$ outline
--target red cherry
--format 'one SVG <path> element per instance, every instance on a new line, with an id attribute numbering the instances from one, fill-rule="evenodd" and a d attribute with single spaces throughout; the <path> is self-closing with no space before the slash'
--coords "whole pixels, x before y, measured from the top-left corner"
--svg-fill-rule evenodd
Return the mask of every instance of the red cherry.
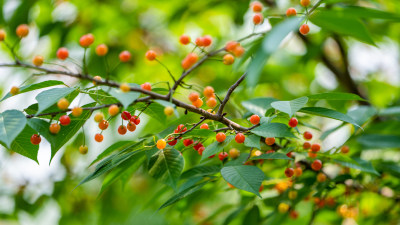
<path id="1" fill-rule="evenodd" d="M 311 143 L 309 142 L 304 142 L 303 145 L 303 149 L 305 149 L 306 150 L 311 148 Z"/>
<path id="2" fill-rule="evenodd" d="M 202 154 L 205 149 L 205 147 L 201 147 L 197 150 L 200 156 L 201 154 L 202 156 Z"/>
<path id="3" fill-rule="evenodd" d="M 207 158 L 211 158 L 215 157 L 215 154 L 210 156 Z"/>
<path id="4" fill-rule="evenodd" d="M 294 174 L 294 169 L 292 168 L 286 168 L 285 173 L 286 176 L 288 177 L 292 177 Z"/>
<path id="5" fill-rule="evenodd" d="M 303 133 L 303 136 L 305 140 L 311 140 L 313 136 L 311 132 L 307 131 Z"/>
<path id="6" fill-rule="evenodd" d="M 226 138 L 226 137 L 225 133 L 219 132 L 218 134 L 217 132 L 216 139 L 218 142 L 223 142 Z"/>
<path id="7" fill-rule="evenodd" d="M 41 137 L 37 134 L 33 134 L 30 139 L 31 143 L 34 145 L 38 145 L 41 141 Z"/>
<path id="8" fill-rule="evenodd" d="M 134 115 L 130 117 L 130 122 L 134 123 L 135 125 L 139 125 L 140 123 L 140 118 L 138 116 Z"/>
<path id="9" fill-rule="evenodd" d="M 192 147 L 197 151 L 200 149 L 198 148 L 204 147 L 202 143 L 198 142 L 200 143 L 197 143 L 197 144 Z"/>
<path id="10" fill-rule="evenodd" d="M 118 133 L 121 135 L 123 135 L 127 133 L 127 129 L 126 126 L 122 125 L 121 124 L 118 128 Z"/>
<path id="11" fill-rule="evenodd" d="M 70 124 L 71 120 L 69 116 L 68 115 L 64 115 L 60 117 L 59 120 L 61 125 L 66 126 Z"/>
<path id="12" fill-rule="evenodd" d="M 167 143 L 171 146 L 173 146 L 177 144 L 177 140 L 173 137 L 172 136 L 167 139 L 168 142 Z"/>
<path id="13" fill-rule="evenodd" d="M 184 146 L 186 146 L 186 147 L 191 145 L 195 142 L 191 139 L 184 139 L 183 142 Z"/>
<path id="14" fill-rule="evenodd" d="M 288 125 L 293 128 L 297 126 L 298 122 L 298 120 L 297 119 L 293 117 L 293 118 L 290 119 Z"/>
<path id="15" fill-rule="evenodd" d="M 209 129 L 209 127 L 207 123 L 205 123 L 201 125 L 200 128 L 201 129 Z"/>
<path id="16" fill-rule="evenodd" d="M 311 149 L 313 152 L 317 152 L 320 151 L 321 146 L 319 145 L 321 144 L 315 143 L 311 145 Z"/>
<path id="17" fill-rule="evenodd" d="M 124 120 L 128 120 L 132 117 L 131 113 L 127 111 L 123 111 L 121 114 L 121 118 Z"/>
<path id="18" fill-rule="evenodd" d="M 285 155 L 287 155 L 287 157 L 292 158 L 292 152 L 289 152 Z"/>
<path id="19" fill-rule="evenodd" d="M 311 168 L 316 171 L 317 171 L 321 170 L 322 166 L 322 162 L 320 160 L 316 160 L 311 164 Z"/>
<path id="20" fill-rule="evenodd" d="M 222 162 L 227 156 L 228 158 L 228 153 L 226 152 L 222 152 L 220 153 L 219 153 L 218 157 Z"/>
<path id="21" fill-rule="evenodd" d="M 240 144 L 240 143 L 244 143 L 245 139 L 245 135 L 242 133 L 237 133 L 235 137 L 235 141 Z"/>

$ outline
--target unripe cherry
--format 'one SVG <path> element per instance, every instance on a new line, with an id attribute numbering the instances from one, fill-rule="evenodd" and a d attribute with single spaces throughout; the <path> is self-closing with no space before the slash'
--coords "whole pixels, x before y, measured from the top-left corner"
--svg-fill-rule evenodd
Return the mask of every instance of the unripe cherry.
<path id="1" fill-rule="evenodd" d="M 93 84 L 96 85 L 98 84 L 98 82 L 102 81 L 102 78 L 99 76 L 94 76 L 93 79 Z"/>
<path id="2" fill-rule="evenodd" d="M 312 134 L 311 132 L 307 131 L 303 133 L 303 136 L 305 140 L 311 140 L 313 135 Z"/>
<path id="3" fill-rule="evenodd" d="M 102 134 L 98 133 L 96 134 L 95 135 L 95 140 L 98 142 L 102 142 L 104 138 Z"/>
<path id="4" fill-rule="evenodd" d="M 300 4 L 304 7 L 306 7 L 310 5 L 310 0 L 300 0 Z"/>
<path id="5" fill-rule="evenodd" d="M 162 148 L 163 150 L 166 146 L 166 141 L 163 139 L 159 139 L 156 144 L 157 148 L 161 150 Z"/>
<path id="6" fill-rule="evenodd" d="M 66 126 L 70 124 L 71 120 L 69 116 L 67 115 L 62 115 L 59 119 L 60 124 L 64 126 Z"/>
<path id="7" fill-rule="evenodd" d="M 294 175 L 297 177 L 301 176 L 303 172 L 302 168 L 300 167 L 298 167 L 294 169 Z"/>
<path id="8" fill-rule="evenodd" d="M 188 35 L 181 35 L 179 41 L 181 44 L 186 45 L 190 43 L 191 39 Z"/>
<path id="9" fill-rule="evenodd" d="M 229 150 L 229 156 L 233 159 L 235 159 L 239 157 L 240 153 L 240 151 L 235 148 L 233 148 Z"/>
<path id="10" fill-rule="evenodd" d="M 245 50 L 242 46 L 238 46 L 234 49 L 233 53 L 236 57 L 240 57 L 244 54 Z"/>
<path id="11" fill-rule="evenodd" d="M 290 119 L 288 123 L 289 126 L 293 128 L 297 126 L 298 122 L 298 120 L 297 119 L 293 117 L 293 118 Z"/>
<path id="12" fill-rule="evenodd" d="M 19 38 L 23 38 L 27 36 L 29 33 L 29 26 L 25 24 L 22 24 L 18 26 L 16 30 L 16 33 Z"/>
<path id="13" fill-rule="evenodd" d="M 67 99 L 63 98 L 62 98 L 57 102 L 57 106 L 60 110 L 64 110 L 68 109 L 69 103 L 69 101 Z"/>
<path id="14" fill-rule="evenodd" d="M 102 130 L 106 130 L 108 128 L 109 124 L 110 123 L 106 120 L 101 120 L 103 121 L 99 122 L 98 127 Z"/>
<path id="15" fill-rule="evenodd" d="M 305 24 L 301 25 L 301 27 L 299 28 L 299 32 L 304 35 L 307 35 L 309 33 L 310 29 L 308 25 L 306 24 Z"/>
<path id="16" fill-rule="evenodd" d="M 88 146 L 86 145 L 81 145 L 79 148 L 79 150 L 80 154 L 84 155 L 87 154 L 88 150 Z"/>
<path id="17" fill-rule="evenodd" d="M 118 133 L 121 135 L 125 135 L 127 133 L 127 129 L 125 125 L 120 125 L 118 128 Z"/>
<path id="18" fill-rule="evenodd" d="M 130 122 L 128 122 L 127 127 L 127 129 L 131 132 L 135 131 L 136 129 L 136 125 L 134 123 Z"/>
<path id="19" fill-rule="evenodd" d="M 317 157 L 317 153 L 312 151 L 313 150 L 309 149 L 308 154 L 309 157 L 312 158 L 316 158 Z"/>
<path id="20" fill-rule="evenodd" d="M 132 117 L 131 113 L 127 111 L 123 111 L 121 114 L 121 118 L 124 120 L 130 120 L 131 116 Z"/>
<path id="21" fill-rule="evenodd" d="M 61 59 L 59 60 L 64 60 L 68 58 L 69 57 L 69 53 L 67 48 L 63 47 L 62 47 L 58 49 L 56 54 L 57 56 L 57 58 Z"/>
<path id="22" fill-rule="evenodd" d="M 226 43 L 225 48 L 226 51 L 229 52 L 233 53 L 236 48 L 240 46 L 240 43 L 239 43 L 235 41 L 230 41 Z"/>
<path id="23" fill-rule="evenodd" d="M 256 13 L 253 17 L 253 23 L 256 25 L 258 25 L 262 23 L 263 19 L 264 19 L 262 14 L 260 13 Z"/>
<path id="24" fill-rule="evenodd" d="M 164 114 L 167 116 L 169 116 L 173 115 L 174 112 L 174 108 L 170 106 L 168 106 L 164 108 Z"/>
<path id="25" fill-rule="evenodd" d="M 200 108 L 203 104 L 203 100 L 199 98 L 195 101 L 191 103 L 194 104 L 192 105 L 198 108 Z"/>
<path id="26" fill-rule="evenodd" d="M 206 98 L 210 98 L 214 96 L 214 88 L 210 86 L 208 86 L 204 88 L 203 93 Z"/>
<path id="27" fill-rule="evenodd" d="M 183 69 L 186 70 L 193 66 L 198 60 L 198 57 L 196 53 L 189 53 L 183 60 L 181 64 Z"/>
<path id="28" fill-rule="evenodd" d="M 255 1 L 253 2 L 252 2 L 250 6 L 252 7 L 250 8 L 254 11 L 252 12 L 261 12 L 263 10 L 263 6 L 262 3 L 258 2 L 260 1 Z"/>
<path id="29" fill-rule="evenodd" d="M 19 87 L 13 86 L 12 86 L 10 90 L 10 94 L 13 95 L 17 95 L 20 91 Z"/>
<path id="30" fill-rule="evenodd" d="M 0 41 L 4 41 L 6 37 L 6 32 L 2 29 L 0 29 Z"/>
<path id="31" fill-rule="evenodd" d="M 210 46 L 212 43 L 212 37 L 208 35 L 205 35 L 203 38 L 203 46 L 206 47 Z"/>
<path id="32" fill-rule="evenodd" d="M 348 153 L 350 149 L 349 150 L 349 146 L 345 145 L 346 146 L 342 146 L 341 149 L 341 153 L 346 154 Z"/>
<path id="33" fill-rule="evenodd" d="M 218 157 L 222 162 L 227 156 L 228 158 L 228 153 L 224 152 L 220 152 L 222 153 L 219 153 Z"/>
<path id="34" fill-rule="evenodd" d="M 90 34 L 86 34 L 82 36 L 81 37 L 79 41 L 80 46 L 85 48 L 89 47 L 94 41 L 94 37 L 93 34 L 89 33 Z"/>
<path id="35" fill-rule="evenodd" d="M 292 8 L 289 8 L 288 10 L 287 8 L 286 15 L 288 17 L 296 16 L 297 14 L 297 13 L 296 9 Z"/>
<path id="36" fill-rule="evenodd" d="M 50 133 L 55 134 L 59 133 L 59 132 L 61 128 L 59 124 L 58 123 L 54 123 L 50 125 L 49 129 Z"/>
<path id="37" fill-rule="evenodd" d="M 107 45 L 103 44 L 101 44 L 97 46 L 95 50 L 96 54 L 99 56 L 103 56 L 107 54 L 108 53 L 108 49 Z"/>
<path id="38" fill-rule="evenodd" d="M 200 128 L 201 129 L 209 129 L 209 125 L 206 123 L 205 123 L 201 125 Z"/>
<path id="39" fill-rule="evenodd" d="M 129 84 L 125 83 L 122 83 L 120 86 L 120 90 L 125 93 L 130 91 L 130 87 Z"/>
<path id="40" fill-rule="evenodd" d="M 234 56 L 230 54 L 227 54 L 223 56 L 223 62 L 225 65 L 229 65 L 233 64 L 235 60 Z"/>
<path id="41" fill-rule="evenodd" d="M 118 114 L 119 112 L 119 107 L 116 105 L 111 105 L 108 109 L 108 111 L 110 115 L 110 116 L 114 116 Z"/>
<path id="42" fill-rule="evenodd" d="M 220 143 L 224 141 L 225 141 L 226 137 L 225 133 L 220 132 L 216 134 L 216 138 L 217 142 L 221 142 Z"/>
<path id="43" fill-rule="evenodd" d="M 213 97 L 209 98 L 206 102 L 207 106 L 211 108 L 214 108 L 217 104 L 217 100 Z"/>
<path id="44" fill-rule="evenodd" d="M 83 110 L 81 107 L 74 107 L 72 110 L 71 114 L 75 117 L 78 117 L 82 114 Z"/>
<path id="45" fill-rule="evenodd" d="M 327 178 L 325 174 L 323 173 L 319 173 L 317 176 L 317 181 L 321 183 L 326 181 Z"/>
<path id="46" fill-rule="evenodd" d="M 123 51 L 119 54 L 119 58 L 121 62 L 128 62 L 131 58 L 131 53 L 128 51 Z"/>
<path id="47" fill-rule="evenodd" d="M 197 92 L 193 92 L 191 93 L 190 93 L 188 97 L 189 101 L 194 102 L 198 100 L 200 96 L 199 95 Z"/>
<path id="48" fill-rule="evenodd" d="M 280 203 L 278 206 L 278 211 L 281 213 L 285 213 L 289 210 L 290 206 L 288 204 L 284 203 Z"/>
<path id="49" fill-rule="evenodd" d="M 242 133 L 237 133 L 235 137 L 235 141 L 240 144 L 243 143 L 244 143 L 245 139 L 245 135 Z"/>
<path id="50" fill-rule="evenodd" d="M 33 134 L 30 139 L 31 143 L 34 145 L 38 145 L 41 141 L 41 137 L 37 134 Z"/>
<path id="51" fill-rule="evenodd" d="M 96 113 L 94 117 L 94 121 L 98 123 L 102 121 L 103 119 L 104 121 L 104 114 L 100 112 Z"/>
<path id="52" fill-rule="evenodd" d="M 198 46 L 203 47 L 204 46 L 204 42 L 203 37 L 198 37 L 197 39 L 196 37 L 195 44 Z"/>
<path id="53" fill-rule="evenodd" d="M 260 117 L 257 115 L 252 115 L 250 118 L 250 122 L 254 125 L 259 124 L 260 120 Z"/>
<path id="54" fill-rule="evenodd" d="M 144 90 L 151 91 L 152 89 L 151 84 L 148 82 L 141 84 L 141 88 Z"/>
<path id="55" fill-rule="evenodd" d="M 270 146 L 274 144 L 275 142 L 275 138 L 273 137 L 269 137 L 265 138 L 265 143 Z"/>
<path id="56" fill-rule="evenodd" d="M 146 52 L 145 56 L 147 60 L 152 61 L 156 59 L 157 55 L 155 51 L 151 50 L 150 50 Z"/>
<path id="57" fill-rule="evenodd" d="M 44 60 L 43 56 L 38 55 L 34 57 L 32 61 L 32 63 L 36 66 L 41 66 L 43 64 Z"/>

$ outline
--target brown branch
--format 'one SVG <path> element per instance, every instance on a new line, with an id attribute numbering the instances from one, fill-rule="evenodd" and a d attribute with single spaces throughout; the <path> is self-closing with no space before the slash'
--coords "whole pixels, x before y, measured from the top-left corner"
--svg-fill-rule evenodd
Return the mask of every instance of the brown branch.
<path id="1" fill-rule="evenodd" d="M 229 88 L 227 93 L 218 110 L 217 115 L 222 115 L 223 111 L 223 110 L 225 106 L 229 100 L 231 95 L 233 92 L 245 78 L 247 73 L 244 73 L 233 85 Z"/>
<path id="2" fill-rule="evenodd" d="M 186 131 L 182 133 L 181 133 L 175 137 L 175 140 L 178 139 L 184 135 L 192 131 L 193 130 L 203 122 L 206 120 L 203 116 L 200 121 L 192 126 L 191 128 Z"/>

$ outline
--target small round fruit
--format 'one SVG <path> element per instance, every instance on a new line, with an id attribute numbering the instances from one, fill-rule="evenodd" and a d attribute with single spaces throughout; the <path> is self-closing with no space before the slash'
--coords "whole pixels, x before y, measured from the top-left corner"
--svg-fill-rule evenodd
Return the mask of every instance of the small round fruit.
<path id="1" fill-rule="evenodd" d="M 62 115 L 59 119 L 60 124 L 64 126 L 66 126 L 70 124 L 71 120 L 69 116 L 67 115 Z"/>
<path id="2" fill-rule="evenodd" d="M 275 139 L 274 137 L 269 137 L 265 138 L 265 143 L 270 146 L 274 144 L 276 140 Z"/>
<path id="3" fill-rule="evenodd" d="M 111 105 L 108 110 L 108 111 L 110 115 L 110 116 L 114 116 L 118 114 L 119 112 L 119 107 L 116 105 Z"/>
<path id="4" fill-rule="evenodd" d="M 95 135 L 95 140 L 98 142 L 102 142 L 104 138 L 102 134 L 98 133 L 96 134 Z"/>
<path id="5" fill-rule="evenodd" d="M 18 26 L 16 30 L 16 33 L 19 38 L 23 38 L 27 36 L 29 33 L 29 29 L 28 25 L 24 24 L 22 24 Z"/>
<path id="6" fill-rule="evenodd" d="M 233 64 L 235 60 L 234 56 L 230 54 L 227 54 L 223 56 L 223 62 L 225 65 L 229 65 Z"/>
<path id="7" fill-rule="evenodd" d="M 147 60 L 152 61 L 156 59 L 157 55 L 155 51 L 151 50 L 150 50 L 146 52 L 145 56 Z"/>
<path id="8" fill-rule="evenodd" d="M 234 51 L 233 50 L 233 54 L 237 57 L 240 57 L 244 54 L 245 50 L 242 46 L 237 46 L 239 47 L 236 47 Z"/>
<path id="9" fill-rule="evenodd" d="M 321 170 L 322 166 L 322 162 L 320 160 L 316 160 L 311 164 L 311 168 L 316 171 L 317 171 Z"/>
<path id="10" fill-rule="evenodd" d="M 303 136 L 305 140 L 311 140 L 313 136 L 311 132 L 307 131 L 303 133 Z"/>
<path id="11" fill-rule="evenodd" d="M 286 213 L 289 209 L 289 205 L 285 203 L 280 203 L 278 206 L 278 211 L 281 213 Z"/>
<path id="12" fill-rule="evenodd" d="M 130 91 L 130 87 L 129 84 L 125 83 L 124 83 L 120 85 L 120 90 L 125 93 Z"/>
<path id="13" fill-rule="evenodd" d="M 199 108 L 203 105 L 203 100 L 199 98 L 195 101 L 191 103 L 196 107 Z"/>
<path id="14" fill-rule="evenodd" d="M 311 143 L 309 142 L 304 142 L 303 145 L 303 149 L 305 149 L 306 150 L 311 148 Z"/>
<path id="15" fill-rule="evenodd" d="M 295 118 L 291 118 L 288 123 L 289 126 L 293 128 L 297 126 L 298 122 L 299 121 Z"/>
<path id="16" fill-rule="evenodd" d="M 141 84 L 141 88 L 144 90 L 151 91 L 152 89 L 151 84 L 148 82 Z"/>
<path id="17" fill-rule="evenodd" d="M 299 32 L 303 35 L 307 35 L 309 33 L 310 29 L 308 25 L 307 24 L 303 24 L 299 29 Z"/>
<path id="18" fill-rule="evenodd" d="M 214 96 L 214 88 L 210 86 L 206 86 L 203 91 L 203 93 L 206 98 L 210 98 Z"/>
<path id="19" fill-rule="evenodd" d="M 315 143 L 311 145 L 311 149 L 313 152 L 317 152 L 320 151 L 321 146 L 319 145 L 321 144 Z"/>
<path id="20" fill-rule="evenodd" d="M 121 114 L 121 118 L 124 120 L 130 120 L 131 116 L 132 117 L 131 113 L 127 111 L 123 111 Z"/>
<path id="21" fill-rule="evenodd" d="M 59 124 L 58 123 L 54 123 L 50 125 L 49 130 L 52 134 L 55 134 L 59 133 L 59 132 L 61 128 Z"/>
<path id="22" fill-rule="evenodd" d="M 198 142 L 200 143 L 198 143 L 192 147 L 196 150 L 197 152 L 200 147 L 204 147 L 202 143 Z"/>
<path id="23" fill-rule="evenodd" d="M 118 128 L 118 133 L 121 135 L 125 135 L 127 133 L 127 129 L 125 125 L 120 125 Z"/>
<path id="24" fill-rule="evenodd" d="M 130 52 L 125 50 L 126 51 L 122 51 L 119 55 L 119 58 L 121 62 L 128 62 L 131 58 L 131 54 Z"/>
<path id="25" fill-rule="evenodd" d="M 259 124 L 260 120 L 260 117 L 257 115 L 252 115 L 250 118 L 250 122 L 254 125 Z"/>
<path id="26" fill-rule="evenodd" d="M 252 12 L 261 12 L 263 10 L 263 6 L 262 3 L 258 2 L 260 1 L 255 1 L 253 2 L 252 2 L 250 6 L 252 7 L 250 8 L 254 11 Z"/>
<path id="27" fill-rule="evenodd" d="M 160 149 L 160 150 L 165 148 L 167 143 L 166 142 L 164 139 L 159 139 L 156 144 L 158 149 Z"/>
<path id="28" fill-rule="evenodd" d="M 127 129 L 131 132 L 135 131 L 136 129 L 136 125 L 134 123 L 130 122 L 128 122 L 127 127 Z"/>
<path id="29" fill-rule="evenodd" d="M 245 139 L 245 135 L 242 133 L 237 133 L 235 137 L 235 141 L 240 144 L 243 143 L 244 143 Z"/>
<path id="30" fill-rule="evenodd" d="M 81 37 L 79 41 L 79 43 L 82 47 L 86 48 L 90 46 L 94 41 L 94 37 L 93 35 L 89 33 L 90 34 L 86 34 Z"/>
<path id="31" fill-rule="evenodd" d="M 192 102 L 198 101 L 196 100 L 199 99 L 199 94 L 197 92 L 193 92 L 189 94 L 188 99 Z"/>
<path id="32" fill-rule="evenodd" d="M 36 66 L 41 66 L 43 64 L 44 60 L 43 56 L 38 55 L 34 57 L 32 63 Z"/>
<path id="33" fill-rule="evenodd" d="M 202 154 L 205 149 L 205 147 L 200 147 L 198 150 L 199 155 L 203 155 Z"/>
<path id="34" fill-rule="evenodd" d="M 226 137 L 225 133 L 220 132 L 216 134 L 216 138 L 217 142 L 221 142 L 220 143 L 224 141 L 226 138 Z"/>
<path id="35" fill-rule="evenodd" d="M 308 152 L 308 156 L 311 158 L 316 158 L 317 157 L 317 153 L 314 152 L 310 149 Z"/>
<path id="36" fill-rule="evenodd" d="M 95 50 L 95 51 L 98 56 L 104 56 L 108 53 L 108 49 L 107 45 L 103 44 L 101 44 L 97 46 Z"/>
<path id="37" fill-rule="evenodd" d="M 6 32 L 2 29 L 0 29 L 0 41 L 4 41 L 6 37 Z"/>
<path id="38" fill-rule="evenodd" d="M 214 108 L 217 104 L 217 100 L 213 97 L 209 98 L 206 102 L 206 105 L 211 108 Z"/>
<path id="39" fill-rule="evenodd" d="M 69 57 L 69 53 L 67 48 L 63 47 L 62 47 L 58 49 L 56 54 L 57 56 L 57 58 L 61 59 L 59 60 L 64 60 L 68 58 Z"/>
<path id="40" fill-rule="evenodd" d="M 87 154 L 88 150 L 88 146 L 86 145 L 81 145 L 79 148 L 79 150 L 80 154 L 84 155 Z"/>
<path id="41" fill-rule="evenodd" d="M 220 152 L 222 153 L 219 153 L 218 157 L 222 162 L 227 156 L 228 158 L 228 153 L 224 152 Z"/>
<path id="42" fill-rule="evenodd" d="M 40 141 L 41 143 L 41 139 L 40 135 L 36 134 L 33 134 L 30 139 L 31 143 L 34 145 L 39 145 Z"/>
<path id="43" fill-rule="evenodd" d="M 181 44 L 186 45 L 190 43 L 191 41 L 191 40 L 190 36 L 186 35 L 181 35 L 179 41 Z"/>
<path id="44" fill-rule="evenodd" d="M 74 107 L 72 110 L 71 114 L 75 117 L 78 117 L 82 114 L 83 110 L 81 107 Z"/>
<path id="45" fill-rule="evenodd" d="M 134 115 L 130 118 L 130 122 L 132 122 L 136 125 L 139 125 L 140 123 L 140 118 L 138 116 Z"/>
<path id="46" fill-rule="evenodd" d="M 212 37 L 208 35 L 206 35 L 202 38 L 203 46 L 206 47 L 207 47 L 211 45 L 212 43 Z"/>
<path id="47" fill-rule="evenodd" d="M 285 176 L 288 177 L 292 177 L 294 174 L 294 169 L 292 168 L 286 168 L 284 174 L 285 172 Z"/>
<path id="48" fill-rule="evenodd" d="M 18 94 L 20 90 L 19 87 L 13 86 L 12 86 L 10 90 L 10 94 L 13 95 L 13 96 Z"/>
<path id="49" fill-rule="evenodd" d="M 93 79 L 93 84 L 96 85 L 98 84 L 98 82 L 102 81 L 102 78 L 99 76 L 94 76 Z"/>
<path id="50" fill-rule="evenodd" d="M 262 23 L 263 19 L 264 19 L 262 14 L 260 13 L 256 13 L 253 17 L 253 23 L 256 25 L 258 25 Z"/>
<path id="51" fill-rule="evenodd" d="M 96 113 L 94 117 L 94 121 L 98 123 L 104 120 L 104 114 L 100 112 Z"/>
<path id="52" fill-rule="evenodd" d="M 233 53 L 236 48 L 240 46 L 240 43 L 239 43 L 235 41 L 230 41 L 226 43 L 225 48 L 226 51 L 229 52 Z"/>
<path id="53" fill-rule="evenodd" d="M 294 170 L 294 174 L 296 177 L 300 177 L 302 175 L 303 171 L 301 167 L 296 167 Z"/>
<path id="54" fill-rule="evenodd" d="M 306 7 L 310 5 L 310 0 L 300 0 L 300 4 L 304 7 Z"/>
<path id="55" fill-rule="evenodd" d="M 69 101 L 67 99 L 63 98 L 61 98 L 57 103 L 57 105 L 60 110 L 64 110 L 68 109 L 69 103 Z"/>
<path id="56" fill-rule="evenodd" d="M 288 198 L 292 200 L 296 199 L 298 195 L 297 191 L 289 191 L 288 194 Z"/>
<path id="57" fill-rule="evenodd" d="M 197 46 L 202 47 L 204 46 L 203 39 L 203 37 L 198 37 L 197 39 L 196 37 L 195 43 Z"/>
<path id="58" fill-rule="evenodd" d="M 183 141 L 183 145 L 186 147 L 191 145 L 195 142 L 191 139 L 184 139 Z"/>
<path id="59" fill-rule="evenodd" d="M 341 153 L 346 154 L 348 153 L 350 149 L 349 150 L 349 146 L 345 145 L 346 146 L 342 146 L 341 149 Z"/>
<path id="60" fill-rule="evenodd" d="M 319 173 L 317 176 L 317 181 L 321 183 L 326 181 L 327 178 L 325 174 L 323 173 Z"/>
<path id="61" fill-rule="evenodd" d="M 209 129 L 209 125 L 206 123 L 205 123 L 201 125 L 200 128 L 201 129 Z"/>
<path id="62" fill-rule="evenodd" d="M 297 211 L 293 210 L 291 211 L 290 211 L 289 215 L 291 219 L 297 219 L 299 215 L 299 213 Z"/>
<path id="63" fill-rule="evenodd" d="M 174 112 L 174 108 L 170 106 L 168 106 L 164 108 L 164 114 L 167 116 L 169 116 L 173 115 Z"/>
<path id="64" fill-rule="evenodd" d="M 98 127 L 102 130 L 106 130 L 108 128 L 109 124 L 110 123 L 106 120 L 101 120 L 103 121 L 99 122 Z"/>
<path id="65" fill-rule="evenodd" d="M 287 8 L 286 15 L 288 17 L 296 16 L 297 14 L 297 13 L 296 9 L 292 8 L 289 8 L 288 10 Z"/>
<path id="66" fill-rule="evenodd" d="M 235 148 L 233 148 L 229 150 L 229 156 L 233 159 L 235 159 L 239 157 L 240 153 L 240 151 Z"/>
<path id="67" fill-rule="evenodd" d="M 197 54 L 195 53 L 190 53 L 182 60 L 181 65 L 184 70 L 186 70 L 190 68 L 197 62 L 198 58 Z"/>
<path id="68" fill-rule="evenodd" d="M 172 146 L 176 145 L 178 140 L 176 139 L 172 136 L 167 139 L 169 141 L 167 143 L 171 146 Z"/>

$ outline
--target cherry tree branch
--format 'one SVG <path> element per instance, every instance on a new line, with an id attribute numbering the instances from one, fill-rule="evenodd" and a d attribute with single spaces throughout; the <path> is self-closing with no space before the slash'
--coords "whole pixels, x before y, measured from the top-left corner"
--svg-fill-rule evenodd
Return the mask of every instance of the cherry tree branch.
<path id="1" fill-rule="evenodd" d="M 217 115 L 222 115 L 223 111 L 223 110 L 225 106 L 229 100 L 231 95 L 233 92 L 245 78 L 247 73 L 244 73 L 233 85 L 229 88 L 227 93 L 218 110 Z"/>

